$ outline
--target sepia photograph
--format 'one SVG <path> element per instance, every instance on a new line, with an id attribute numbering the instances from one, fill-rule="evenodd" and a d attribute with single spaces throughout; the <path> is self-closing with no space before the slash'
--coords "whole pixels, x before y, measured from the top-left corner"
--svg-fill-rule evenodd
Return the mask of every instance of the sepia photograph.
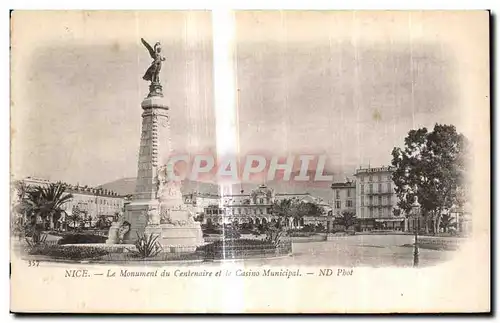
<path id="1" fill-rule="evenodd" d="M 22 313 L 427 313 L 488 312 L 490 308 L 490 21 L 489 11 L 434 11 L 214 10 L 128 11 L 12 11 L 10 19 L 10 214 L 11 312 Z"/>

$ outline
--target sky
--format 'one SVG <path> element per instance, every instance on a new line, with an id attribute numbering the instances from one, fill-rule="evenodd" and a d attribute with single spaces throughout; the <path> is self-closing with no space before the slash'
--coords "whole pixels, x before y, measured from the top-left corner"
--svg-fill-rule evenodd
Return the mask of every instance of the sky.
<path id="1" fill-rule="evenodd" d="M 467 132 L 460 79 L 468 67 L 466 61 L 456 59 L 462 46 L 474 46 L 474 39 L 456 35 L 465 29 L 463 17 L 444 20 L 440 13 L 412 13 L 292 12 L 260 12 L 242 11 L 235 14 L 235 69 L 239 99 L 235 104 L 238 114 L 238 134 L 241 153 L 259 152 L 269 155 L 315 153 L 328 155 L 327 170 L 339 179 L 352 175 L 356 167 L 387 165 L 390 161 L 392 147 L 403 145 L 403 139 L 410 129 L 437 123 L 455 124 L 459 131 Z M 80 184 L 98 185 L 124 177 L 136 177 L 141 121 L 141 102 L 147 93 L 147 83 L 141 78 L 151 60 L 140 40 L 142 36 L 152 44 L 160 40 L 167 60 L 161 74 L 165 96 L 170 104 L 173 148 L 195 154 L 216 149 L 212 23 L 210 12 L 179 12 L 82 12 L 22 13 L 13 17 L 12 34 L 11 166 L 13 177 L 34 176 Z"/>

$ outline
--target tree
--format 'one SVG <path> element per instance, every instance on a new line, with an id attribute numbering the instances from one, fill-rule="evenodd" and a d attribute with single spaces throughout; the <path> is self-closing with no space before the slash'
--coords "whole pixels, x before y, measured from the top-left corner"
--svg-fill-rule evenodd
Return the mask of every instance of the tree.
<path id="1" fill-rule="evenodd" d="M 295 210 L 297 206 L 296 200 L 290 199 L 283 199 L 274 202 L 271 208 L 272 208 L 272 214 L 278 217 L 280 224 L 282 219 L 286 223 L 284 224 L 288 226 L 289 220 L 294 214 Z"/>
<path id="2" fill-rule="evenodd" d="M 454 220 L 454 218 L 449 214 L 443 214 L 441 218 L 440 226 L 443 230 L 444 232 L 448 232 L 448 229 L 451 228 L 456 228 L 457 224 Z"/>
<path id="3" fill-rule="evenodd" d="M 469 157 L 467 153 L 468 140 L 461 134 L 457 133 L 456 128 L 451 125 L 436 125 L 431 133 L 425 128 L 410 131 L 405 139 L 405 149 L 395 147 L 392 152 L 392 165 L 394 169 L 392 176 L 398 198 L 398 207 L 408 216 L 412 214 L 411 208 L 416 196 L 421 206 L 421 213 L 425 220 L 426 232 L 429 231 L 429 219 L 431 220 L 433 232 L 438 233 L 442 215 L 454 206 L 462 204 L 465 198 L 465 170 Z"/>
<path id="4" fill-rule="evenodd" d="M 344 210 L 341 212 L 341 216 L 336 218 L 338 224 L 344 226 L 346 231 L 352 226 L 355 224 L 356 214 L 354 210 Z"/>
<path id="5" fill-rule="evenodd" d="M 78 226 L 79 228 L 85 217 L 85 212 L 81 210 L 80 209 L 78 205 L 74 205 L 72 209 L 71 215 L 68 215 L 67 217 L 68 221 L 73 223 L 73 230 L 76 230 Z"/>
<path id="6" fill-rule="evenodd" d="M 320 216 L 325 214 L 325 210 L 322 207 L 315 203 L 309 202 L 300 202 L 299 206 L 298 204 L 299 212 L 300 216 Z"/>
<path id="7" fill-rule="evenodd" d="M 55 222 L 60 218 L 63 212 L 62 206 L 73 198 L 72 194 L 65 193 L 66 187 L 60 183 L 52 183 L 47 186 L 37 186 L 32 189 L 28 190 L 25 200 L 31 219 L 31 224 L 37 229 L 35 230 L 45 229 L 47 221 L 50 221 L 51 227 L 53 227 Z M 42 222 L 40 227 L 39 219 Z"/>
<path id="8" fill-rule="evenodd" d="M 28 221 L 28 214 L 30 211 L 30 205 L 26 199 L 28 193 L 29 187 L 22 181 L 15 181 L 12 186 L 14 190 L 11 201 L 12 202 L 11 207 L 11 228 L 14 234 L 22 234 L 23 229 L 25 225 Z"/>

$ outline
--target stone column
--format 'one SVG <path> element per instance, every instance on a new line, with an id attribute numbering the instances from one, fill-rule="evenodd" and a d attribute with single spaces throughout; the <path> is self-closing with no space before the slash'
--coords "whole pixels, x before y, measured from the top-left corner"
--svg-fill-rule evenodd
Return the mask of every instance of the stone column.
<path id="1" fill-rule="evenodd" d="M 138 168 L 135 192 L 131 203 L 126 206 L 125 215 L 125 220 L 131 224 L 131 229 L 124 239 L 124 243 L 133 243 L 137 238 L 137 236 L 143 234 L 148 223 L 148 212 L 152 209 L 159 210 L 157 174 L 159 167 L 163 164 L 167 163 L 171 150 L 171 143 L 169 121 L 170 123 L 169 108 L 163 96 L 150 94 L 141 104 L 143 110 L 142 117 L 142 127 L 138 161 Z"/>
<path id="2" fill-rule="evenodd" d="M 169 119 L 169 109 L 163 97 L 157 96 L 153 96 L 144 99 L 141 105 L 144 111 L 142 114 L 142 128 L 139 154 L 137 180 L 134 199 L 139 200 L 143 199 L 148 200 L 157 198 L 158 185 L 157 180 L 157 172 L 159 165 L 167 163 L 171 150 Z"/>

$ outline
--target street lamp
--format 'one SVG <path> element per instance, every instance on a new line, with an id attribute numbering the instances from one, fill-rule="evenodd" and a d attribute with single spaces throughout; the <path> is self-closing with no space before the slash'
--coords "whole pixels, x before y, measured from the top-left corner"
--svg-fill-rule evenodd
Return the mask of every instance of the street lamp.
<path id="1" fill-rule="evenodd" d="M 419 262 L 419 258 L 418 239 L 419 221 L 420 205 L 417 197 L 415 197 L 415 199 L 412 205 L 412 208 L 415 220 L 414 227 L 415 236 L 414 239 L 413 266 L 418 268 Z"/>

